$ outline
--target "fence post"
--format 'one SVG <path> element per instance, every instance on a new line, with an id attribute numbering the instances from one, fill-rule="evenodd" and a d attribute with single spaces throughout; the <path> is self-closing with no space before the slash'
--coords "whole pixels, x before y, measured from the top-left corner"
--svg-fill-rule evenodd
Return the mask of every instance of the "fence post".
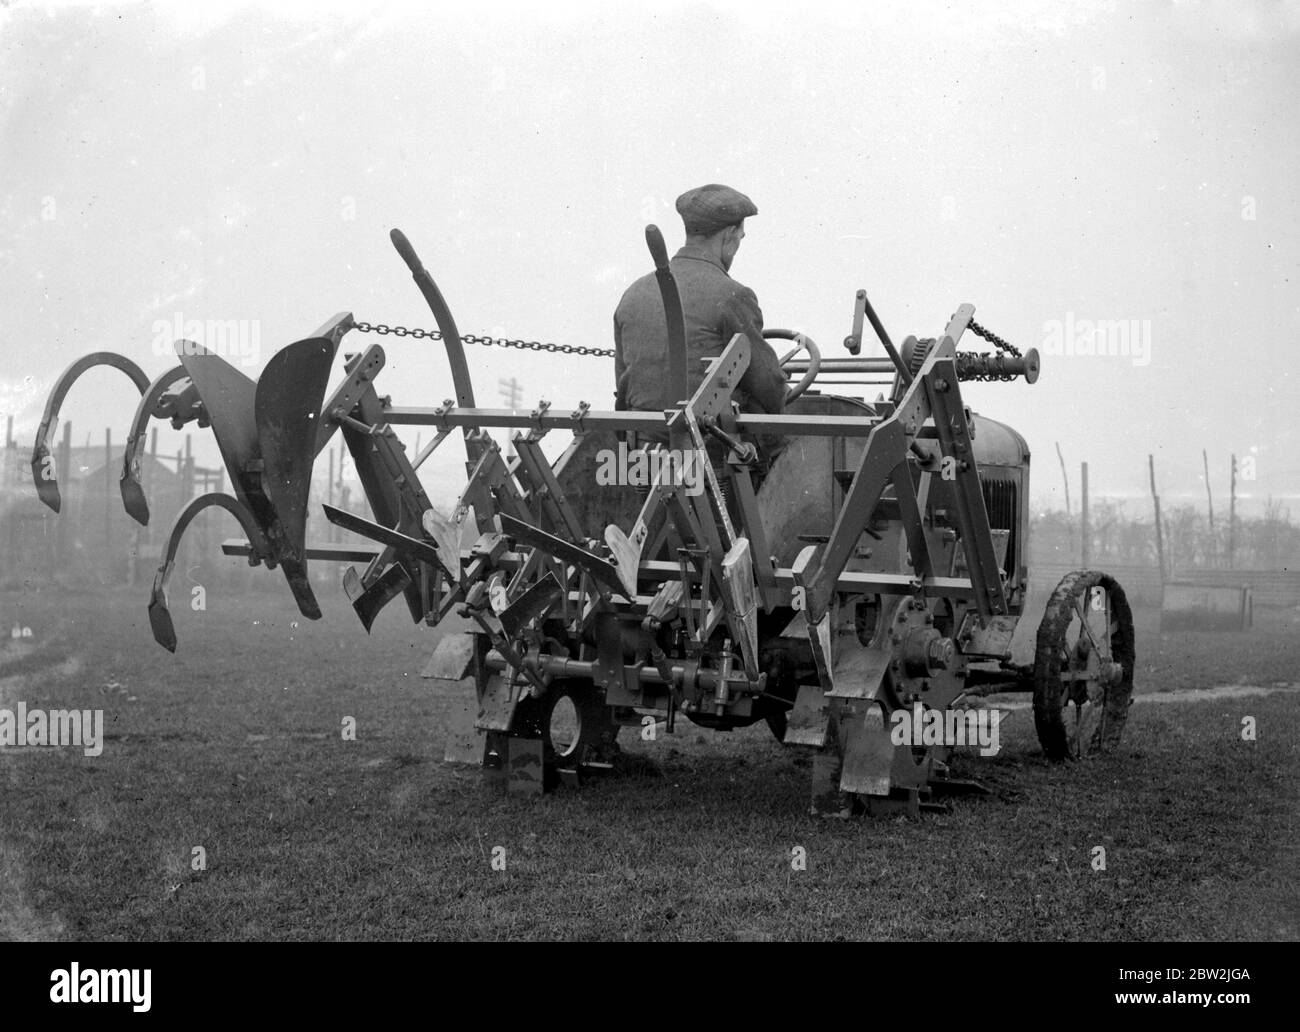
<path id="1" fill-rule="evenodd" d="M 1081 564 L 1083 569 L 1089 569 L 1091 561 L 1089 503 L 1088 462 L 1081 462 Z"/>
<path id="2" fill-rule="evenodd" d="M 1209 475 L 1207 450 L 1203 449 L 1203 461 L 1205 481 L 1207 493 L 1208 512 L 1210 536 L 1210 553 L 1209 560 L 1211 565 L 1217 565 L 1217 543 L 1212 494 L 1212 488 Z"/>
<path id="3" fill-rule="evenodd" d="M 54 536 L 57 550 L 56 564 L 60 572 L 66 569 L 68 557 L 68 544 L 69 526 L 72 521 L 72 515 L 70 511 L 63 519 L 57 521 L 58 528 Z M 62 439 L 60 443 L 57 467 L 65 478 L 65 482 L 71 486 L 70 478 L 71 464 L 71 440 L 72 428 L 70 420 L 64 423 Z"/>
<path id="4" fill-rule="evenodd" d="M 1154 507 L 1157 553 L 1162 591 L 1165 578 L 1165 566 L 1162 521 L 1159 497 L 1156 490 L 1154 474 L 1154 464 L 1153 455 L 1149 454 L 1149 467 L 1150 483 Z"/>
<path id="5" fill-rule="evenodd" d="M 110 582 L 113 576 L 113 549 L 111 525 L 112 480 L 112 448 L 111 427 L 105 427 L 105 488 L 104 511 L 104 554 L 107 565 Z"/>
<path id="6" fill-rule="evenodd" d="M 1236 494 L 1237 460 L 1234 453 L 1231 458 L 1230 505 L 1227 551 L 1227 565 L 1229 569 L 1234 568 L 1235 560 L 1235 506 Z"/>

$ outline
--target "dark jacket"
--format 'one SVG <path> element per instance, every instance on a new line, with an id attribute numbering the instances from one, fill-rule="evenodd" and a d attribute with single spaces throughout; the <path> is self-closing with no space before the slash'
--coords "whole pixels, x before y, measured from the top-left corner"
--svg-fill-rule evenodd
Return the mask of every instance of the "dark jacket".
<path id="1" fill-rule="evenodd" d="M 671 259 L 670 266 L 682 300 L 687 346 L 687 369 L 692 394 L 704 379 L 703 357 L 718 357 L 736 333 L 746 334 L 752 347 L 749 366 L 734 394 L 743 412 L 781 413 L 788 386 L 773 348 L 762 336 L 763 318 L 753 291 L 733 280 L 717 261 L 697 245 L 687 244 Z M 614 315 L 616 385 L 621 407 L 637 410 L 662 410 L 672 406 L 678 399 L 668 397 L 668 342 L 663 300 L 653 272 L 635 281 L 624 294 Z"/>

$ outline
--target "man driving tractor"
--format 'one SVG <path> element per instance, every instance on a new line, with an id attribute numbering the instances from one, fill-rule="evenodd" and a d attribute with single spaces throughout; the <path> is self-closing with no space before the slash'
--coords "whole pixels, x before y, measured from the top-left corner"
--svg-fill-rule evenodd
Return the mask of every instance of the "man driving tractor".
<path id="1" fill-rule="evenodd" d="M 745 233 L 744 220 L 758 213 L 755 205 L 746 195 L 721 184 L 709 184 L 684 192 L 675 203 L 686 229 L 686 242 L 669 263 L 681 297 L 687 345 L 687 367 L 691 392 L 698 388 L 706 371 L 702 359 L 719 357 L 735 333 L 744 333 L 751 346 L 750 363 L 735 394 L 742 412 L 782 413 L 787 392 L 786 376 L 771 345 L 762 337 L 763 319 L 754 291 L 731 278 L 729 270 Z M 636 280 L 625 292 L 614 314 L 616 409 L 662 411 L 680 400 L 669 396 L 668 333 L 663 300 L 653 272 Z M 757 441 L 761 457 L 770 460 L 779 449 L 778 438 Z"/>

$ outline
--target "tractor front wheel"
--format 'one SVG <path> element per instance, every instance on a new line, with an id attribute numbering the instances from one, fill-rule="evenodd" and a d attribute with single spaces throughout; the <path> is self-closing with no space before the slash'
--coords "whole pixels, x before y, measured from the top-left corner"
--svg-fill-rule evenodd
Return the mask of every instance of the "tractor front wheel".
<path id="1" fill-rule="evenodd" d="M 1064 760 L 1117 747 L 1131 702 L 1135 657 L 1134 634 L 1131 610 L 1122 587 L 1109 575 L 1096 571 L 1076 571 L 1065 576 L 1051 596 L 1039 626 L 1033 676 L 1034 719 L 1039 740 L 1049 760 Z"/>

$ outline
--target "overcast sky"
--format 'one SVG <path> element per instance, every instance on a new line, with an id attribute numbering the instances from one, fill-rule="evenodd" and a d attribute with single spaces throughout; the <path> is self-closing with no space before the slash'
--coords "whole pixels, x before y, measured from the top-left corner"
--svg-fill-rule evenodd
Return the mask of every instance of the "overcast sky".
<path id="1" fill-rule="evenodd" d="M 1021 430 L 1035 457 L 1033 493 L 1040 506 L 1063 506 L 1055 442 L 1065 451 L 1077 504 L 1078 462 L 1088 460 L 1095 495 L 1133 496 L 1129 511 L 1142 511 L 1149 451 L 1167 504 L 1204 500 L 1200 449 L 1208 448 L 1216 505 L 1227 493 L 1229 452 L 1254 456 L 1257 480 L 1240 484 L 1247 511 L 1266 496 L 1285 497 L 1300 519 L 1297 340 L 1300 257 L 1300 7 L 1293 3 L 1055 4 L 703 4 L 375 6 L 202 5 L 0 7 L 0 416 L 15 414 L 18 439 L 30 443 L 50 381 L 87 350 L 121 349 L 154 374 L 175 363 L 153 352 L 158 320 L 245 320 L 261 346 L 245 370 L 255 375 L 274 352 L 346 309 L 365 321 L 433 325 L 387 234 L 402 227 L 441 286 L 463 330 L 609 348 L 613 310 L 627 282 L 651 268 L 641 232 L 654 220 L 675 249 L 683 235 L 672 201 L 684 189 L 715 180 L 743 189 L 759 207 L 731 273 L 756 291 L 768 324 L 803 328 L 831 355 L 842 354 L 856 288 L 865 287 L 893 337 L 935 335 L 961 301 L 975 304 L 979 321 L 1021 347 L 1060 352 L 1083 321 L 1122 321 L 1135 330 L 1128 355 L 1045 354 L 1039 384 L 964 385 L 968 404 Z M 526 400 L 611 407 L 612 361 L 475 348 L 468 353 L 481 405 L 499 405 L 498 378 L 518 375 Z M 78 442 L 124 437 L 136 397 L 120 374 L 100 370 L 75 388 L 65 408 Z M 432 405 L 453 393 L 446 362 L 433 344 L 382 339 L 390 360 L 379 384 L 398 404 Z M 452 439 L 424 470 L 434 501 L 451 501 L 463 484 L 463 449 Z M 161 447 L 174 452 L 180 436 L 165 428 Z M 379 340 L 352 334 L 345 351 Z"/>

